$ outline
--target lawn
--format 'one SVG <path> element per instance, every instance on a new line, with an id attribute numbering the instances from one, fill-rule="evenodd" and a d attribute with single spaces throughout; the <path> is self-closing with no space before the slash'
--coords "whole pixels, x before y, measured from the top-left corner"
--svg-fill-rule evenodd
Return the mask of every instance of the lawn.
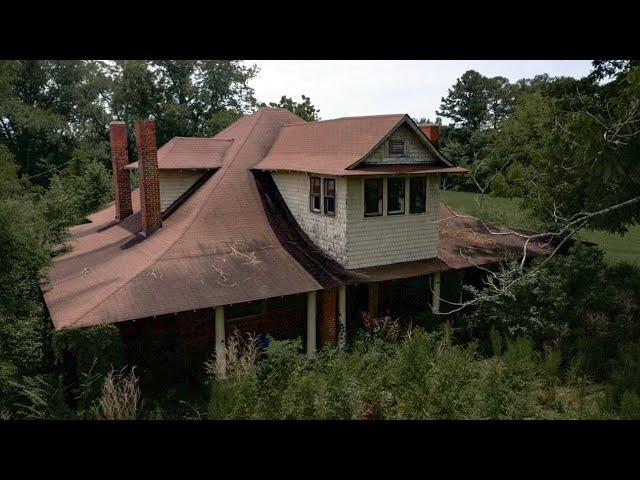
<path id="1" fill-rule="evenodd" d="M 495 223 L 515 228 L 536 229 L 537 225 L 535 220 L 524 210 L 520 208 L 520 200 L 486 196 L 473 193 L 463 192 L 445 191 L 443 195 L 443 201 L 452 207 L 470 215 Z M 596 243 L 604 249 L 608 262 L 615 263 L 623 261 L 640 264 L 640 226 L 636 226 L 630 228 L 628 233 L 623 236 L 614 234 L 592 231 L 582 231 L 579 238 Z"/>

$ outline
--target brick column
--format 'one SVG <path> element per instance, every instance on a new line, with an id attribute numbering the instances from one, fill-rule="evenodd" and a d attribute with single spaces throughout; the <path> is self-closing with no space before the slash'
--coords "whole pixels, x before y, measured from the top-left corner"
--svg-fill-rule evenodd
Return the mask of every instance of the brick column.
<path id="1" fill-rule="evenodd" d="M 338 344 L 340 348 L 344 348 L 346 344 L 346 321 L 347 323 L 346 314 L 347 303 L 346 300 L 346 285 L 338 286 L 338 315 L 339 323 L 338 340 Z"/>
<path id="2" fill-rule="evenodd" d="M 319 328 L 320 346 L 335 345 L 337 341 L 338 328 L 336 316 L 337 308 L 337 294 L 336 289 L 327 289 L 320 292 L 320 323 Z"/>
<path id="3" fill-rule="evenodd" d="M 155 121 L 151 120 L 134 121 L 138 153 L 140 194 L 141 204 L 141 211 L 143 235 L 148 236 L 162 226 L 160 200 L 159 176 L 155 128 Z"/>
<path id="4" fill-rule="evenodd" d="M 132 207 L 130 178 L 129 171 L 124 168 L 129 162 L 127 131 L 125 122 L 115 121 L 109 123 L 111 157 L 112 163 L 112 170 L 114 185 L 115 208 L 116 210 L 115 219 L 119 221 L 129 216 L 133 213 Z"/>

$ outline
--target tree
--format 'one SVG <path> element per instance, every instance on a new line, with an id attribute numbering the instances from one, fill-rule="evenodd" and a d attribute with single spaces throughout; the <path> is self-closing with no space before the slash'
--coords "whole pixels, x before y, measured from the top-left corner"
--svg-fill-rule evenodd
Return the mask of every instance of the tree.
<path id="1" fill-rule="evenodd" d="M 13 163 L 12 156 L 4 146 L 0 144 L 0 277 L 2 281 L 0 285 L 0 411 L 11 406 L 16 394 L 12 382 L 22 376 L 35 374 L 45 368 L 48 360 L 48 336 L 51 330 L 50 324 L 47 320 L 38 285 L 43 270 L 49 263 L 50 250 L 42 241 L 46 227 L 33 200 L 33 195 L 17 177 L 17 166 Z"/>
<path id="2" fill-rule="evenodd" d="M 310 122 L 320 120 L 319 113 L 320 112 L 311 102 L 309 97 L 302 95 L 302 102 L 296 102 L 291 98 L 283 95 L 278 103 L 271 102 L 270 104 L 261 103 L 260 107 L 284 108 L 290 111 L 304 120 Z"/>
<path id="3" fill-rule="evenodd" d="M 452 120 L 453 124 L 443 128 L 441 146 L 443 153 L 450 158 L 455 159 L 459 165 L 469 169 L 472 173 L 470 177 L 453 178 L 454 185 L 467 189 L 474 189 L 482 184 L 482 191 L 488 190 L 488 186 L 483 185 L 486 168 L 485 161 L 491 131 L 497 129 L 499 125 L 511 112 L 515 103 L 517 89 L 504 77 L 488 78 L 473 70 L 469 70 L 463 74 L 449 90 L 447 97 L 443 97 L 440 109 L 437 114 Z"/>
<path id="4" fill-rule="evenodd" d="M 52 173 L 70 161 L 73 151 L 84 141 L 95 142 L 105 138 L 95 134 L 98 128 L 106 129 L 107 119 L 102 110 L 100 92 L 104 84 L 97 77 L 99 73 L 94 62 L 76 61 L 52 61 L 20 60 L 0 62 L 0 121 L 2 129 L 0 133 L 0 143 L 4 144 L 12 154 L 22 173 L 34 178 L 34 182 L 46 186 Z"/>
<path id="5" fill-rule="evenodd" d="M 582 226 L 621 233 L 640 220 L 640 163 L 638 157 L 640 150 L 640 67 L 634 67 L 609 82 L 598 85 L 591 79 L 575 80 L 542 78 L 527 87 L 536 92 L 523 95 L 512 116 L 502 124 L 491 145 L 491 156 L 494 168 L 509 163 L 509 169 L 520 173 L 511 176 L 506 170 L 502 185 L 510 195 L 525 197 L 525 205 L 554 229 L 571 219 L 584 218 Z M 633 203 L 621 208 L 615 207 L 629 201 Z M 607 210 L 596 215 L 585 215 Z"/>
<path id="6" fill-rule="evenodd" d="M 157 133 L 158 143 L 163 144 L 175 136 L 213 136 L 255 105 L 254 91 L 247 83 L 259 73 L 256 66 L 245 66 L 241 61 L 225 60 L 169 60 L 149 61 L 137 60 L 133 61 L 119 61 L 104 67 L 112 83 L 113 93 L 109 108 L 115 117 L 131 124 L 136 119 L 154 117 L 158 122 Z"/>

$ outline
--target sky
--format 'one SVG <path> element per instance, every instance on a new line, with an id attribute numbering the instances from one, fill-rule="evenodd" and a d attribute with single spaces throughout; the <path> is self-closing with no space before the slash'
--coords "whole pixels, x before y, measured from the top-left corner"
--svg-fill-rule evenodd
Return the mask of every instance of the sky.
<path id="1" fill-rule="evenodd" d="M 286 95 L 300 102 L 302 93 L 311 98 L 311 103 L 320 111 L 319 115 L 323 119 L 351 116 L 399 113 L 407 113 L 414 118 L 423 117 L 434 120 L 442 97 L 447 95 L 447 91 L 466 70 L 473 69 L 488 77 L 501 76 L 508 78 L 512 82 L 544 73 L 554 76 L 570 76 L 579 78 L 588 74 L 591 68 L 591 62 L 587 60 L 488 60 L 456 61 L 434 60 L 411 61 L 399 60 L 388 61 L 314 60 L 248 60 L 247 64 L 256 64 L 260 69 L 259 75 L 250 82 L 257 99 L 264 102 L 278 102 L 282 95 Z"/>

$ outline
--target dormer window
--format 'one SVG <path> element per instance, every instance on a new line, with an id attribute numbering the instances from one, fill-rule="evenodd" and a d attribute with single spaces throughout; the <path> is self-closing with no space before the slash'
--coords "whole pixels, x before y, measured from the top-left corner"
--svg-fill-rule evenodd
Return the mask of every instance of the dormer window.
<path id="1" fill-rule="evenodd" d="M 402 157 L 406 156 L 406 144 L 405 140 L 402 139 L 398 140 L 388 140 L 388 150 L 389 156 L 398 157 Z"/>
<path id="2" fill-rule="evenodd" d="M 365 217 L 380 216 L 383 214 L 383 179 L 366 179 L 364 182 L 364 191 L 365 213 Z"/>
<path id="3" fill-rule="evenodd" d="M 335 215 L 335 179 L 325 178 L 324 181 L 324 212 L 326 215 L 333 216 Z"/>
<path id="4" fill-rule="evenodd" d="M 321 177 L 310 177 L 310 210 L 313 212 L 321 212 Z"/>
<path id="5" fill-rule="evenodd" d="M 404 214 L 405 210 L 405 178 L 401 177 L 402 178 L 388 178 L 388 214 L 393 215 Z"/>

